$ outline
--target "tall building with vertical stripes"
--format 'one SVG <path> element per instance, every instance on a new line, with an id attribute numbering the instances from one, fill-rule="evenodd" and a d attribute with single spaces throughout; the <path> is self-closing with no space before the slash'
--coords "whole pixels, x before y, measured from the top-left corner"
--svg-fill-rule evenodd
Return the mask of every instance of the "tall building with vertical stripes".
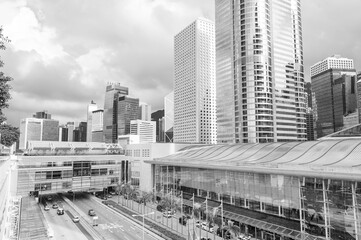
<path id="1" fill-rule="evenodd" d="M 214 23 L 208 19 L 202 18 L 198 19 L 178 33 L 174 38 L 175 64 L 174 104 L 174 137 L 173 139 L 175 143 L 204 143 L 211 144 L 216 143 L 217 126 L 216 125 L 216 93 L 215 70 L 215 36 Z"/>
<path id="2" fill-rule="evenodd" d="M 222 143 L 235 143 L 239 142 L 248 143 L 269 142 L 306 141 L 303 54 L 300 0 L 291 0 L 287 1 L 279 0 L 215 0 L 216 16 L 216 48 L 217 110 L 217 142 Z"/>

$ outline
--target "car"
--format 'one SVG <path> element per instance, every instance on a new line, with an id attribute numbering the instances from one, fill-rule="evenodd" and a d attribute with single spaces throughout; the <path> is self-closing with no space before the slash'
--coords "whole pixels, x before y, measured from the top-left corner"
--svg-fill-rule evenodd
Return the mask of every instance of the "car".
<path id="1" fill-rule="evenodd" d="M 107 195 L 108 198 L 112 198 L 112 195 L 110 194 Z"/>
<path id="2" fill-rule="evenodd" d="M 78 223 L 80 220 L 79 216 L 74 216 L 72 219 L 72 220 L 74 223 Z"/>
<path id="3" fill-rule="evenodd" d="M 201 225 L 201 227 L 202 229 L 207 231 L 213 233 L 214 230 L 213 225 L 210 224 L 206 222 L 202 222 Z"/>
<path id="4" fill-rule="evenodd" d="M 50 209 L 51 208 L 47 205 L 45 205 L 44 208 L 45 211 L 49 211 Z"/>
<path id="5" fill-rule="evenodd" d="M 223 233 L 223 237 L 226 239 L 230 239 L 231 238 L 231 234 L 230 233 L 227 229 L 223 228 L 224 229 L 218 228 L 216 232 L 216 233 L 218 236 L 222 236 Z"/>
<path id="6" fill-rule="evenodd" d="M 52 201 L 52 196 L 47 196 L 47 201 Z"/>
<path id="7" fill-rule="evenodd" d="M 57 211 L 58 216 L 59 215 L 63 215 L 64 213 L 64 209 L 62 208 L 58 208 Z"/>
<path id="8" fill-rule="evenodd" d="M 53 209 L 57 209 L 58 208 L 58 204 L 56 203 L 55 202 L 52 206 Z"/>
<path id="9" fill-rule="evenodd" d="M 88 214 L 90 216 L 95 216 L 96 214 L 94 210 L 93 209 L 89 209 Z"/>
<path id="10" fill-rule="evenodd" d="M 164 211 L 163 214 L 164 217 L 171 218 L 173 216 L 173 212 L 169 210 L 170 211 Z"/>
<path id="11" fill-rule="evenodd" d="M 179 218 L 179 223 L 183 225 L 186 225 L 187 221 L 187 220 L 191 218 L 190 216 L 182 216 L 180 217 Z"/>

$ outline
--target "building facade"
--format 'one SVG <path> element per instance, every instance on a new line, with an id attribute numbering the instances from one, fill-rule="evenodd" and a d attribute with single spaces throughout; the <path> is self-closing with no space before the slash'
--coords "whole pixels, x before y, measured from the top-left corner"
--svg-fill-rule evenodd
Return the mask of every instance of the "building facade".
<path id="1" fill-rule="evenodd" d="M 104 141 L 107 143 L 115 143 L 117 140 L 117 121 L 118 99 L 119 97 L 128 95 L 129 91 L 127 87 L 124 87 L 119 84 L 121 83 L 109 83 L 106 87 L 105 98 L 104 102 L 103 125 Z"/>
<path id="2" fill-rule="evenodd" d="M 72 142 L 30 142 L 27 151 L 27 156 L 18 156 L 17 163 L 14 173 L 16 185 L 14 189 L 16 195 L 25 197 L 31 194 L 34 196 L 45 194 L 72 191 L 85 191 L 90 192 L 101 191 L 105 188 L 116 188 L 120 183 L 120 179 L 129 179 L 128 167 L 128 163 L 124 161 L 124 155 L 120 155 L 121 149 L 117 148 L 117 153 L 116 155 L 114 146 L 110 147 L 104 143 Z"/>
<path id="3" fill-rule="evenodd" d="M 139 107 L 140 109 L 140 120 L 147 121 L 151 121 L 151 115 L 152 111 L 151 109 L 151 105 L 145 103 L 141 103 Z"/>
<path id="4" fill-rule="evenodd" d="M 27 142 L 32 140 L 43 141 L 59 141 L 59 121 L 50 119 L 30 118 L 25 118 L 20 121 L 20 130 L 19 149 L 27 149 Z"/>
<path id="5" fill-rule="evenodd" d="M 216 143 L 217 132 L 216 119 L 216 97 L 215 62 L 215 37 L 214 22 L 203 18 L 199 18 L 176 35 L 174 39 L 175 76 L 174 87 L 174 142 L 183 143 L 207 143 L 211 144 Z"/>
<path id="6" fill-rule="evenodd" d="M 179 150 L 190 145 L 188 144 L 162 143 L 149 143 L 131 144 L 131 143 L 126 146 L 125 151 L 125 159 L 130 163 L 131 167 L 131 184 L 137 188 L 142 191 L 147 192 L 153 191 L 153 175 L 154 177 L 153 170 L 151 164 L 145 162 L 170 155 L 175 153 Z"/>
<path id="7" fill-rule="evenodd" d="M 156 122 L 154 121 L 133 120 L 132 120 L 130 122 L 130 135 L 139 135 L 140 143 L 155 143 L 156 141 Z"/>
<path id="8" fill-rule="evenodd" d="M 304 80 L 301 11 L 300 0 L 293 0 L 285 2 L 281 0 L 263 1 L 239 0 L 235 1 L 227 0 L 215 1 L 216 17 L 217 95 L 217 119 L 218 143 L 233 143 L 242 142 L 246 143 L 292 141 L 306 140 L 305 108 L 304 103 Z"/>
<path id="9" fill-rule="evenodd" d="M 92 100 L 90 104 L 88 104 L 87 111 L 87 126 L 86 141 L 88 142 L 92 142 L 92 133 L 93 125 L 92 121 L 93 117 L 93 111 L 97 110 L 98 108 L 97 104 L 93 101 Z"/>
<path id="10" fill-rule="evenodd" d="M 116 136 L 121 135 L 125 135 L 130 134 L 130 124 L 131 120 L 135 120 L 139 119 L 139 99 L 137 98 L 133 98 L 125 96 L 122 96 L 117 99 L 117 110 L 116 114 L 117 118 L 116 131 L 114 134 L 116 134 Z"/>
<path id="11" fill-rule="evenodd" d="M 241 231 L 257 239 L 284 240 L 302 239 L 313 240 L 349 240 L 361 238 L 361 209 L 359 203 L 361 199 L 361 172 L 359 166 L 361 143 L 359 138 L 337 138 L 332 140 L 316 141 L 258 144 L 243 144 L 221 145 L 187 148 L 172 155 L 144 162 L 153 164 L 154 170 L 154 186 L 157 192 L 166 194 L 181 193 L 185 207 L 192 208 L 194 203 L 207 203 L 210 211 L 218 208 L 217 216 L 223 218 L 225 223 L 229 220 L 240 227 Z"/>
<path id="12" fill-rule="evenodd" d="M 167 142 L 173 142 L 173 138 L 174 120 L 174 91 L 172 91 L 172 92 L 165 96 L 164 99 L 164 113 L 165 111 L 164 118 L 164 141 Z"/>
<path id="13" fill-rule="evenodd" d="M 351 59 L 342 58 L 338 56 L 328 58 L 312 66 L 311 67 L 311 75 L 312 89 L 315 95 L 315 103 L 317 107 L 316 129 L 317 137 L 323 137 L 344 128 L 344 116 L 354 113 L 357 109 L 357 89 L 356 70 L 352 68 L 354 67 Z M 325 70 L 321 72 L 320 68 Z"/>
<path id="14" fill-rule="evenodd" d="M 332 56 L 327 58 L 311 66 L 311 77 L 312 77 L 319 74 L 320 73 L 324 72 L 329 69 L 344 69 L 353 70 L 354 68 L 354 64 L 353 59 L 344 58 L 339 55 L 334 55 Z"/>

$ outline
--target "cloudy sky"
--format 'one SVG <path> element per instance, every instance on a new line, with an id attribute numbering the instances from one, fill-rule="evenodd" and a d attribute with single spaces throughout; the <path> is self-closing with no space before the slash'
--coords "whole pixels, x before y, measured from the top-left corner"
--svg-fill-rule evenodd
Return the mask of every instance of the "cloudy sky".
<path id="1" fill-rule="evenodd" d="M 4 34 L 12 40 L 6 51 L 1 51 L 0 55 L 6 66 L 1 71 L 14 78 L 10 108 L 5 111 L 9 123 L 18 126 L 21 118 L 30 117 L 34 112 L 46 110 L 61 122 L 85 120 L 87 105 L 92 99 L 102 108 L 106 82 L 119 82 L 130 89 L 130 95 L 152 105 L 153 110 L 163 109 L 163 97 L 173 89 L 173 36 L 198 17 L 202 16 L 214 20 L 214 0 L 53 0 L 0 0 L 0 24 L 4 29 Z M 361 71 L 361 0 L 303 0 L 302 4 L 304 51 L 306 78 L 309 82 L 309 66 L 330 55 L 337 54 L 354 59 L 356 68 Z"/>

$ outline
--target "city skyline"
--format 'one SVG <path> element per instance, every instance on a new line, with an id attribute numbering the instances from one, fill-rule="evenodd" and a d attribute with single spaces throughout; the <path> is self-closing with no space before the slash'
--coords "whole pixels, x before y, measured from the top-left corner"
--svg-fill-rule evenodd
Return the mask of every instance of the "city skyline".
<path id="1" fill-rule="evenodd" d="M 9 109 L 5 111 L 9 123 L 18 127 L 21 118 L 29 117 L 33 112 L 45 109 L 52 113 L 54 118 L 61 122 L 86 120 L 86 106 L 92 99 L 102 107 L 104 100 L 104 89 L 108 81 L 116 81 L 132 90 L 132 97 L 140 97 L 140 101 L 150 104 L 153 110 L 163 109 L 163 97 L 173 90 L 173 36 L 200 16 L 214 20 L 214 1 L 137 1 L 107 2 L 108 5 L 100 2 L 80 3 L 60 3 L 56 5 L 40 1 L 1 1 L 0 6 L 0 21 L 4 29 L 4 34 L 12 40 L 1 57 L 5 64 L 4 73 L 14 78 L 12 96 Z M 361 71 L 361 44 L 356 29 L 360 29 L 361 19 L 356 13 L 361 3 L 355 0 L 351 0 L 341 6 L 338 1 L 327 1 L 327 5 L 322 1 L 301 1 L 302 13 L 305 71 L 305 81 L 310 82 L 310 66 L 335 53 L 354 60 L 356 70 Z M 58 9 L 68 9 L 65 19 Z M 128 24 L 121 24 L 124 20 Z M 341 17 L 331 17 L 336 15 Z"/>

